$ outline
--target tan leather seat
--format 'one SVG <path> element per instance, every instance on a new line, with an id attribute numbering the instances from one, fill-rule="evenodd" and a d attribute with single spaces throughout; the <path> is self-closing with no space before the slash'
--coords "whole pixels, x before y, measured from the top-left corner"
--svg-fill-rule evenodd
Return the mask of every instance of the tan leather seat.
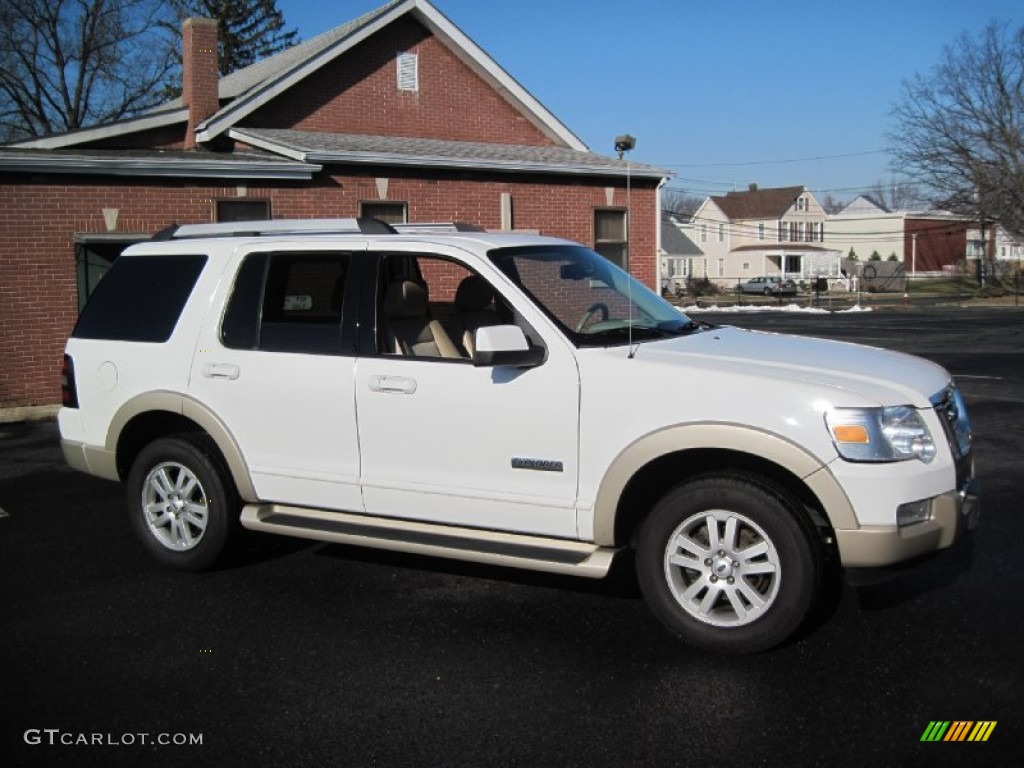
<path id="1" fill-rule="evenodd" d="M 428 293 L 424 286 L 408 280 L 394 282 L 390 285 L 385 296 L 384 311 L 387 322 L 387 351 L 396 354 L 418 357 L 460 358 L 460 354 L 439 322 L 430 317 Z"/>
<path id="2" fill-rule="evenodd" d="M 456 312 L 453 321 L 456 340 L 460 341 L 471 358 L 475 347 L 475 331 L 481 327 L 499 324 L 499 320 L 493 304 L 495 295 L 493 288 L 487 281 L 476 275 L 470 275 L 463 279 L 458 286 L 455 297 Z"/>

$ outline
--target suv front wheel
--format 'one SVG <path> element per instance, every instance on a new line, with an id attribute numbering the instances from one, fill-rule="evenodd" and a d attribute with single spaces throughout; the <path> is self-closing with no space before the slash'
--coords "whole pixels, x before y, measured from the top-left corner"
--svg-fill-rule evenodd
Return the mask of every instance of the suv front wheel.
<path id="1" fill-rule="evenodd" d="M 637 577 L 648 605 L 659 620 L 686 642 L 703 649 L 731 653 L 750 653 L 766 650 L 782 643 L 796 631 L 810 612 L 822 582 L 823 556 L 813 528 L 800 509 L 782 490 L 749 474 L 705 475 L 675 487 L 656 504 L 639 532 L 637 543 Z"/>
<path id="2" fill-rule="evenodd" d="M 146 550 L 162 564 L 182 570 L 199 571 L 211 567 L 223 554 L 237 526 L 239 502 L 233 483 L 211 441 L 203 436 L 184 435 L 156 440 L 143 448 L 134 461 L 126 485 L 127 501 L 130 523 Z"/>

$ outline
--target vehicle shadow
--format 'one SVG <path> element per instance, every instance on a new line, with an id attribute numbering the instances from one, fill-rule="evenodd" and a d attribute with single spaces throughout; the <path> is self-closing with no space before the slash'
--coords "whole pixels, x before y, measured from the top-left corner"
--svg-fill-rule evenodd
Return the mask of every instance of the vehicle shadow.
<path id="1" fill-rule="evenodd" d="M 854 586 L 859 606 L 866 611 L 883 611 L 898 607 L 921 596 L 956 583 L 961 576 L 971 570 L 974 557 L 974 537 L 968 536 L 952 548 L 933 557 L 926 563 L 912 561 L 901 567 L 864 574 L 862 580 Z"/>
<path id="2" fill-rule="evenodd" d="M 601 579 L 580 578 L 576 576 L 550 573 L 415 554 L 341 544 L 325 544 L 314 553 L 319 556 L 403 569 L 480 579 L 512 584 L 541 587 L 625 599 L 642 599 L 635 573 L 635 562 L 632 550 L 624 550 L 616 556 L 607 576 Z"/>

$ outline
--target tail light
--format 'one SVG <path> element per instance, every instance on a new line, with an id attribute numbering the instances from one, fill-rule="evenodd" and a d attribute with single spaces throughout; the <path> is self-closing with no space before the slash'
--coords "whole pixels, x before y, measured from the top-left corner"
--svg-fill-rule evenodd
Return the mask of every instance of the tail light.
<path id="1" fill-rule="evenodd" d="M 61 386 L 62 406 L 69 408 L 78 408 L 78 400 L 74 372 L 73 360 L 69 355 L 65 354 L 62 361 L 60 382 Z"/>

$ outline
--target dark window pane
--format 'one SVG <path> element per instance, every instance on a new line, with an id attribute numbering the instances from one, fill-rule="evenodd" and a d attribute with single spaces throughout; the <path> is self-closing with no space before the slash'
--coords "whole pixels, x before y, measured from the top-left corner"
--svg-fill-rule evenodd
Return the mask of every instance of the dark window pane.
<path id="1" fill-rule="evenodd" d="M 96 288 L 82 312 L 73 334 L 76 338 L 85 338 L 148 342 L 163 342 L 170 338 L 182 310 L 203 268 L 207 257 L 203 255 L 163 255 L 153 256 L 119 257 Z"/>
<path id="2" fill-rule="evenodd" d="M 297 352 L 327 354 L 341 352 L 341 323 L 348 259 L 346 255 L 298 253 L 294 254 L 273 254 L 267 272 L 262 307 L 259 348 L 270 351 Z"/>
<path id="3" fill-rule="evenodd" d="M 407 205 L 403 202 L 362 202 L 360 214 L 362 217 L 373 218 L 391 224 L 402 224 L 407 223 Z"/>
<path id="4" fill-rule="evenodd" d="M 254 200 L 240 199 L 238 200 L 217 200 L 216 205 L 216 217 L 218 222 L 253 221 L 270 220 L 270 210 L 269 201 L 263 200 Z"/>
<path id="5" fill-rule="evenodd" d="M 595 238 L 597 242 L 606 241 L 622 241 L 626 239 L 625 223 L 626 217 L 624 211 L 595 211 Z"/>
<path id="6" fill-rule="evenodd" d="M 259 318 L 264 275 L 266 270 L 267 255 L 263 253 L 248 255 L 238 272 L 221 328 L 221 340 L 226 347 L 238 349 L 254 349 L 258 347 L 259 339 Z"/>

